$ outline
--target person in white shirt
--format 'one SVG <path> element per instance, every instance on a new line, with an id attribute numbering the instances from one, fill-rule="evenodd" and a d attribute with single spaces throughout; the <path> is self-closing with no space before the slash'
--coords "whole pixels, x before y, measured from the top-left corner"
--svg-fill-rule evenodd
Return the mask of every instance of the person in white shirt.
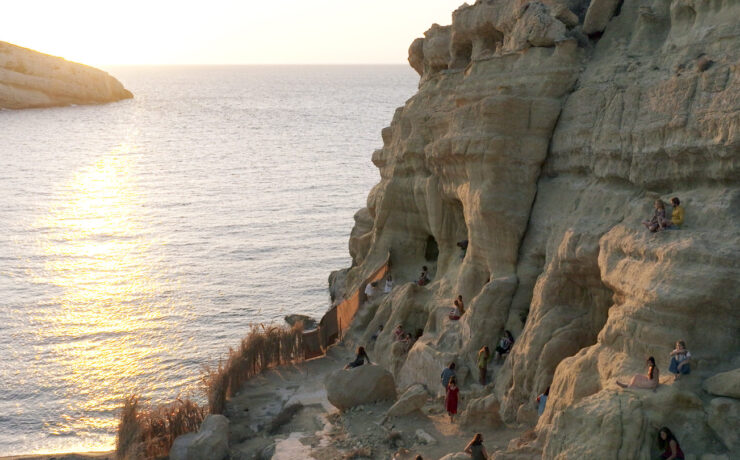
<path id="1" fill-rule="evenodd" d="M 373 282 L 367 284 L 365 289 L 364 292 L 368 300 L 372 299 L 372 297 L 376 294 L 376 290 L 375 288 L 377 284 L 377 282 Z"/>
<path id="2" fill-rule="evenodd" d="M 385 282 L 384 293 L 388 293 L 391 292 L 393 285 L 393 281 L 391 276 L 390 273 L 387 277 Z"/>
<path id="3" fill-rule="evenodd" d="M 671 360 L 669 368 L 669 371 L 674 374 L 674 379 L 678 380 L 681 374 L 690 374 L 690 368 L 689 359 L 691 358 L 691 354 L 687 349 L 684 341 L 676 341 L 676 347 L 670 354 Z"/>

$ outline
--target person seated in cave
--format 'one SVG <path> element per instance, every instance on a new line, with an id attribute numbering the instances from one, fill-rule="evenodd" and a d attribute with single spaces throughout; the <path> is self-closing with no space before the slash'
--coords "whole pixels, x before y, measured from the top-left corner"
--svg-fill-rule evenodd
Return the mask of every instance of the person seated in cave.
<path id="1" fill-rule="evenodd" d="M 685 342 L 682 340 L 676 342 L 674 350 L 669 355 L 671 359 L 669 367 L 669 371 L 674 374 L 674 380 L 678 380 L 681 374 L 685 375 L 690 373 L 690 364 L 689 360 L 691 357 L 691 353 L 687 350 Z"/>
<path id="2" fill-rule="evenodd" d="M 449 319 L 455 321 L 459 320 L 461 316 L 460 305 L 458 299 L 455 299 L 453 303 L 453 307 L 449 312 L 449 316 L 448 314 Z"/>
<path id="3" fill-rule="evenodd" d="M 424 286 L 430 282 L 430 280 L 428 272 L 428 267 L 423 265 L 422 270 L 422 271 L 418 280 L 417 283 L 420 286 Z"/>
<path id="4" fill-rule="evenodd" d="M 654 203 L 654 212 L 652 217 L 648 220 L 641 222 L 650 232 L 656 232 L 664 228 L 669 224 L 666 218 L 664 202 L 660 199 L 656 199 Z"/>
<path id="5" fill-rule="evenodd" d="M 671 203 L 673 207 L 670 221 L 667 226 L 666 229 L 679 230 L 684 221 L 684 208 L 680 205 L 680 201 L 678 197 L 671 198 Z"/>
<path id="6" fill-rule="evenodd" d="M 402 340 L 405 333 L 402 325 L 400 324 L 399 324 L 394 331 L 394 337 L 395 341 L 400 341 Z"/>
<path id="7" fill-rule="evenodd" d="M 505 330 L 504 334 L 500 340 L 495 350 L 495 354 L 497 362 L 501 360 L 503 356 L 508 354 L 511 350 L 514 343 L 514 339 L 512 334 L 509 330 Z"/>
<path id="8" fill-rule="evenodd" d="M 363 346 L 358 347 L 355 360 L 347 364 L 344 369 L 349 369 L 361 366 L 363 365 L 366 359 L 368 364 L 372 364 Z"/>
<path id="9" fill-rule="evenodd" d="M 373 281 L 375 282 L 368 283 L 364 291 L 366 297 L 368 301 L 371 300 L 376 295 L 377 291 L 377 285 L 378 285 L 377 281 Z"/>
<path id="10" fill-rule="evenodd" d="M 625 388 L 650 389 L 655 390 L 659 383 L 659 371 L 656 365 L 654 357 L 650 356 L 646 361 L 647 367 L 647 375 L 638 374 L 633 377 L 629 384 L 626 384 L 619 381 L 616 382 L 620 387 Z"/>
<path id="11" fill-rule="evenodd" d="M 378 327 L 378 328 L 373 334 L 371 337 L 371 340 L 376 341 L 378 337 L 382 332 L 384 328 L 384 327 L 381 323 Z"/>
<path id="12" fill-rule="evenodd" d="M 461 259 L 465 259 L 466 253 L 468 246 L 468 239 L 458 242 L 456 245 L 461 248 Z"/>
<path id="13" fill-rule="evenodd" d="M 386 294 L 391 292 L 393 286 L 393 282 L 392 277 L 389 273 L 385 280 L 384 293 L 386 293 Z"/>

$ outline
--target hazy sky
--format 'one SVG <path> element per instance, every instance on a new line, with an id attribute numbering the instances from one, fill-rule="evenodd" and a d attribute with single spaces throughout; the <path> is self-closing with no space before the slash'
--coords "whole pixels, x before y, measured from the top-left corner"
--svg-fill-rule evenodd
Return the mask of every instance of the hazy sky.
<path id="1" fill-rule="evenodd" d="M 129 64 L 196 64 L 341 63 L 406 63 L 408 45 L 433 23 L 447 24 L 451 23 L 451 12 L 465 0 L 209 0 L 205 1 L 137 0 L 122 1 L 98 0 L 19 0 L 2 2 L 1 40 L 92 65 Z"/>

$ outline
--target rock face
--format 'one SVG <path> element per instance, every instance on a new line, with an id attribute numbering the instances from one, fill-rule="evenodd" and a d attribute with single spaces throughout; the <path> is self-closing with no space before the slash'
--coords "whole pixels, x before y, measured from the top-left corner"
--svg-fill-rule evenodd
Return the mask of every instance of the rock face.
<path id="1" fill-rule="evenodd" d="M 340 369 L 328 375 L 325 384 L 328 399 L 331 404 L 343 411 L 353 407 L 378 401 L 391 400 L 396 398 L 395 382 L 391 373 L 381 366 L 375 365 L 363 365 L 352 369 Z"/>
<path id="2" fill-rule="evenodd" d="M 229 422 L 227 418 L 222 415 L 212 415 L 206 417 L 197 433 L 189 433 L 176 438 L 170 451 L 169 456 L 169 460 L 220 460 L 228 456 L 229 429 Z"/>
<path id="3" fill-rule="evenodd" d="M 484 344 L 494 347 L 505 328 L 513 332 L 517 341 L 502 366 L 494 368 L 495 396 L 503 422 L 532 421 L 533 400 L 551 384 L 547 408 L 537 422 L 536 442 L 519 451 L 535 458 L 579 459 L 613 451 L 615 458 L 648 458 L 657 453 L 656 436 L 660 426 L 669 425 L 687 453 L 729 454 L 732 447 L 707 422 L 712 397 L 700 389 L 702 380 L 740 364 L 740 170 L 740 1 L 626 0 L 620 3 L 579 1 L 481 1 L 458 8 L 450 26 L 433 26 L 409 47 L 409 63 L 421 75 L 418 93 L 395 112 L 390 126 L 382 131 L 383 147 L 371 155 L 382 179 L 368 194 L 367 206 L 356 213 L 349 244 L 353 263 L 343 280 L 349 293 L 389 254 L 397 287 L 380 305 L 358 340 L 364 343 L 380 323 L 385 325 L 373 352 L 392 371 L 401 389 L 419 382 L 433 388 L 450 360 L 457 362 L 459 380 L 477 380 L 476 353 Z M 640 223 L 651 216 L 653 200 L 679 196 L 687 216 L 681 229 L 650 234 Z M 657 392 L 620 391 L 613 382 L 643 371 L 646 357 L 655 356 L 664 382 Z M 676 340 L 685 340 L 698 366 L 674 386 L 668 370 L 669 354 Z M 407 330 L 423 329 L 423 335 L 408 352 L 395 353 L 391 331 L 400 323 Z M 466 312 L 459 321 L 448 320 L 448 311 L 456 295 L 463 295 Z M 423 264 L 429 267 L 433 282 L 423 287 L 412 284 Z M 464 258 L 455 243 L 470 241 Z"/>
<path id="4" fill-rule="evenodd" d="M 420 410 L 424 405 L 428 399 L 428 394 L 425 388 L 419 384 L 414 384 L 401 395 L 396 403 L 390 407 L 387 413 L 387 417 L 401 416 Z"/>
<path id="5" fill-rule="evenodd" d="M 131 93 L 123 87 L 120 82 L 105 72 L 85 65 L 67 61 L 62 58 L 48 55 L 0 41 L 0 108 L 15 109 L 60 106 L 75 104 L 96 104 L 116 101 L 133 97 Z"/>
<path id="6" fill-rule="evenodd" d="M 703 385 L 704 390 L 714 395 L 732 397 L 730 398 L 740 399 L 740 368 L 730 371 L 716 374 L 705 381 Z"/>

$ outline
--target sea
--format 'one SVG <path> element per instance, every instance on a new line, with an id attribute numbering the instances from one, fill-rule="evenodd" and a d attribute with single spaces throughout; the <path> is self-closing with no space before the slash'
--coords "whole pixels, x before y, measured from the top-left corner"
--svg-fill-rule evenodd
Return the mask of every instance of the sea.
<path id="1" fill-rule="evenodd" d="M 318 318 L 330 307 L 327 278 L 331 271 L 349 266 L 348 241 L 355 212 L 365 205 L 367 193 L 380 180 L 370 154 L 382 145 L 380 131 L 416 89 L 419 78 L 408 65 L 381 66 L 220 66 L 116 67 L 105 68 L 135 94 L 134 99 L 104 105 L 0 111 L 0 455 L 108 450 L 114 447 L 118 413 L 125 397 L 134 393 L 153 403 L 168 402 L 181 395 L 202 398 L 201 379 L 205 366 L 213 366 L 256 325 L 283 324 L 283 317 L 294 312 Z"/>

